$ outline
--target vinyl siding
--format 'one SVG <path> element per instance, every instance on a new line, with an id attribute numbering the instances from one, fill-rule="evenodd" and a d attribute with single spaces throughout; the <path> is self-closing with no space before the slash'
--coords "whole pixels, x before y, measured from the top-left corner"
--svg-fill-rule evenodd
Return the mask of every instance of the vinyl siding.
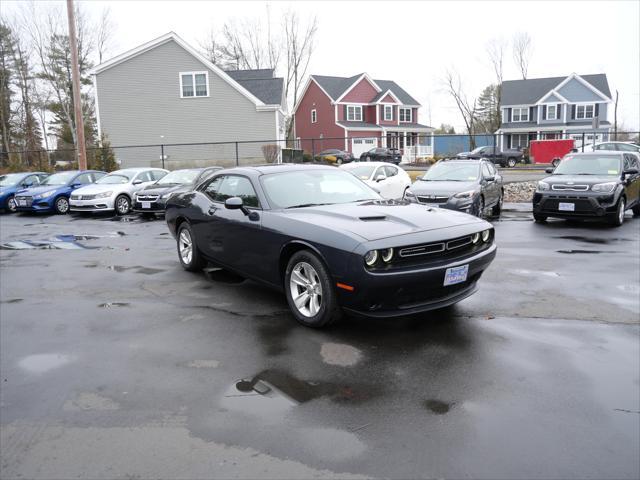
<path id="1" fill-rule="evenodd" d="M 572 79 L 557 92 L 570 102 L 587 102 L 591 101 L 596 102 L 601 102 L 602 98 L 597 95 L 592 91 L 577 80 Z"/>
<path id="2" fill-rule="evenodd" d="M 258 112 L 253 102 L 244 96 L 215 73 L 209 70 L 209 97 L 181 98 L 179 72 L 208 71 L 205 66 L 171 39 L 165 43 L 98 74 L 96 78 L 101 128 L 114 146 L 168 143 L 223 142 L 249 140 L 274 140 L 277 134 L 276 115 L 273 111 Z M 235 145 L 220 146 L 166 147 L 165 152 L 168 168 L 219 164 L 223 166 L 235 165 Z M 160 165 L 160 149 L 156 148 L 116 149 L 116 155 L 124 167 Z M 240 146 L 241 164 L 263 161 L 260 144 Z"/>

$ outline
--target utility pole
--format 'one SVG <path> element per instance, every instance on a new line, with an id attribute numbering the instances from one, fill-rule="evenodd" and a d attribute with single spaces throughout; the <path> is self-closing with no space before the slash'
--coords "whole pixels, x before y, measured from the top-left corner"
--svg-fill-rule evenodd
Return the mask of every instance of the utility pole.
<path id="1" fill-rule="evenodd" d="M 80 84 L 80 74 L 79 69 L 74 7 L 73 0 L 67 0 L 68 25 L 69 33 L 69 43 L 71 51 L 71 61 L 73 92 L 73 99 L 74 107 L 77 145 L 78 165 L 80 170 L 87 170 L 87 163 L 84 130 L 84 125 L 82 111 Z"/>

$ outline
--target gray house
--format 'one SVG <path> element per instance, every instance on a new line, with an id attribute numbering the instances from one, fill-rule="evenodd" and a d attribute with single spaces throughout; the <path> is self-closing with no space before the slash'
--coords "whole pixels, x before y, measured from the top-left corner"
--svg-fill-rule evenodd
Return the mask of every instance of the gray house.
<path id="1" fill-rule="evenodd" d="M 263 145 L 284 137 L 286 103 L 282 78 L 275 78 L 272 69 L 224 71 L 209 61 L 177 35 L 172 32 L 96 66 L 93 71 L 99 134 L 106 134 L 114 147 L 139 146 L 130 148 L 114 148 L 116 156 L 124 167 L 162 165 L 163 157 L 159 144 L 164 144 L 164 161 L 168 169 L 202 165 L 235 165 L 236 148 L 234 143 L 214 145 L 172 146 L 171 144 L 219 142 L 252 141 L 256 143 L 238 144 L 238 155 L 241 163 L 264 162 Z"/>
<path id="2" fill-rule="evenodd" d="M 502 83 L 501 103 L 502 123 L 497 133 L 501 148 L 522 148 L 528 146 L 530 140 L 574 138 L 579 146 L 585 133 L 585 142 L 592 143 L 595 131 L 595 142 L 608 140 L 611 124 L 609 118 L 612 101 L 606 74 L 580 75 L 574 73 L 566 77 L 543 78 L 508 81 Z M 594 118 L 598 118 L 599 127 L 594 131 L 593 127 Z"/>

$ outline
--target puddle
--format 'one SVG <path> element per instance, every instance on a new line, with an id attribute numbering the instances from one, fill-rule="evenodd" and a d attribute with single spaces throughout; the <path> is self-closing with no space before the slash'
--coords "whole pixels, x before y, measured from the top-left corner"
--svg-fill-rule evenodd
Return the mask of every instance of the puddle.
<path id="1" fill-rule="evenodd" d="M 568 250 L 557 250 L 558 253 L 569 254 L 598 254 L 603 253 L 603 251 L 589 250 L 572 249 Z"/>
<path id="2" fill-rule="evenodd" d="M 70 411 L 75 411 L 94 410 L 103 411 L 118 410 L 120 407 L 118 403 L 111 399 L 91 392 L 84 392 L 79 394 L 72 400 L 67 400 L 63 406 L 63 410 Z"/>
<path id="3" fill-rule="evenodd" d="M 138 266 L 130 266 L 110 265 L 106 267 L 106 269 L 121 273 L 130 270 L 135 270 L 136 273 L 146 274 L 147 275 L 151 275 L 163 272 L 166 270 L 153 268 Z"/>
<path id="4" fill-rule="evenodd" d="M 98 307 L 102 308 L 106 308 L 125 307 L 130 306 L 130 303 L 122 302 L 106 302 L 108 303 L 103 303 L 98 305 Z"/>
<path id="5" fill-rule="evenodd" d="M 162 269 L 161 269 L 145 267 L 139 267 L 136 269 L 136 273 L 151 275 L 159 273 L 166 271 Z"/>
<path id="6" fill-rule="evenodd" d="M 65 249 L 69 250 L 88 249 L 97 249 L 102 247 L 95 247 L 84 245 L 78 241 L 91 240 L 100 238 L 99 236 L 89 235 L 75 235 L 61 234 L 45 240 L 28 240 L 28 239 L 13 241 L 0 244 L 0 249 L 9 250 L 23 250 L 46 249 Z"/>
<path id="7" fill-rule="evenodd" d="M 220 364 L 220 362 L 216 360 L 193 360 L 195 361 L 188 362 L 185 366 L 192 368 L 218 368 Z"/>
<path id="8" fill-rule="evenodd" d="M 339 461 L 343 461 L 360 455 L 366 451 L 367 447 L 365 443 L 354 433 L 334 428 L 305 428 L 300 429 L 301 437 L 300 441 L 304 444 L 306 450 L 314 453 L 317 457 L 324 460 Z"/>
<path id="9" fill-rule="evenodd" d="M 362 352 L 356 348 L 346 344 L 330 343 L 324 343 L 321 348 L 320 353 L 324 363 L 331 365 L 342 366 L 353 366 L 360 362 L 362 358 Z"/>
<path id="10" fill-rule="evenodd" d="M 511 270 L 513 273 L 526 276 L 540 276 L 555 277 L 559 277 L 560 275 L 558 273 L 550 271 L 534 271 L 523 269 L 518 269 L 514 270 Z"/>
<path id="11" fill-rule="evenodd" d="M 448 413 L 455 404 L 455 402 L 449 403 L 434 399 L 429 399 L 424 402 L 424 405 L 428 410 L 437 415 L 442 415 Z"/>
<path id="12" fill-rule="evenodd" d="M 584 243 L 599 244 L 609 244 L 613 242 L 624 242 L 631 241 L 631 239 L 621 238 L 614 238 L 608 239 L 594 238 L 577 235 L 564 235 L 562 236 L 557 236 L 553 237 L 553 238 L 584 242 Z"/>
<path id="13" fill-rule="evenodd" d="M 19 303 L 23 301 L 25 299 L 19 298 L 13 298 L 15 299 L 4 300 L 0 301 L 0 303 L 4 303 L 8 304 Z"/>
<path id="14" fill-rule="evenodd" d="M 629 284 L 627 285 L 618 285 L 617 287 L 618 289 L 623 291 L 624 292 L 631 293 L 636 295 L 640 294 L 640 286 L 636 284 Z M 20 300 L 22 299 L 17 299 Z"/>
<path id="15" fill-rule="evenodd" d="M 22 368 L 32 373 L 41 374 L 60 367 L 73 361 L 75 359 L 69 355 L 57 354 L 39 354 L 33 355 L 24 358 L 17 364 Z"/>

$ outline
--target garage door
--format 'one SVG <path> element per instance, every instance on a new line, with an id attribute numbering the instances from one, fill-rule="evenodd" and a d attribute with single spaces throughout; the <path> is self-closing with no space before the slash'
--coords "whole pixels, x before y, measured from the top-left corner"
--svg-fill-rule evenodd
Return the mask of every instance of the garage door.
<path id="1" fill-rule="evenodd" d="M 351 151 L 356 158 L 360 156 L 363 153 L 377 147 L 378 145 L 377 140 L 379 139 L 375 138 L 352 138 L 352 147 Z"/>

